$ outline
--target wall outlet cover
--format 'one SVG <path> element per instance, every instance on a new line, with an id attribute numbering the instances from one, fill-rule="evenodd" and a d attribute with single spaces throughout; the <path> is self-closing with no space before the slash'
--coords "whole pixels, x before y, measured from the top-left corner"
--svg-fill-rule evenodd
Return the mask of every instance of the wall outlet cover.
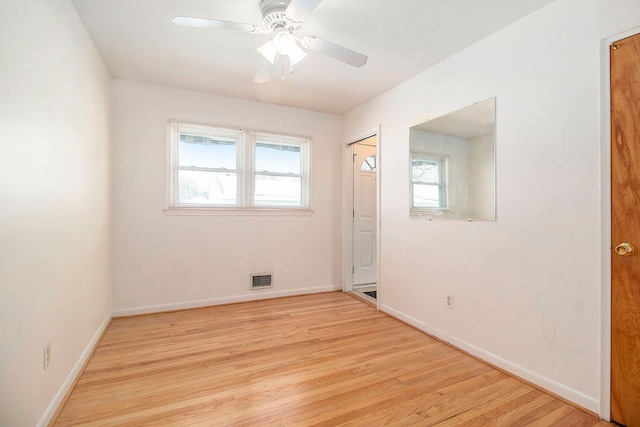
<path id="1" fill-rule="evenodd" d="M 445 307 L 449 309 L 454 309 L 454 295 L 452 294 L 445 294 L 444 300 L 445 304 Z"/>
<path id="2" fill-rule="evenodd" d="M 45 344 L 44 349 L 43 362 L 44 360 L 44 370 L 48 367 L 51 362 L 51 343 L 50 341 Z"/>

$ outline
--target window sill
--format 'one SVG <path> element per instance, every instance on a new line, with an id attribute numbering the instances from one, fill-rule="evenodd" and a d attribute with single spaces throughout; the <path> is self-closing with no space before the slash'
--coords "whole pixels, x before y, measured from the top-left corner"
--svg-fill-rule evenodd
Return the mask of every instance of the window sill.
<path id="1" fill-rule="evenodd" d="M 311 216 L 315 212 L 311 209 L 299 208 L 230 208 L 192 207 L 171 207 L 163 210 L 164 214 L 170 216 L 208 216 L 206 215 L 215 216 Z"/>

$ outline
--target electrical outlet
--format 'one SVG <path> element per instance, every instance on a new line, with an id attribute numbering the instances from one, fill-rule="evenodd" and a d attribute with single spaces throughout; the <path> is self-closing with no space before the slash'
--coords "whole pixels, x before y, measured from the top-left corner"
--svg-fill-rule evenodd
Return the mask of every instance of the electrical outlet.
<path id="1" fill-rule="evenodd" d="M 43 356 L 44 363 L 44 370 L 48 367 L 51 362 L 51 355 L 52 357 L 51 350 L 51 343 L 50 341 L 44 345 L 44 358 Z"/>
<path id="2" fill-rule="evenodd" d="M 445 306 L 446 308 L 450 309 L 454 309 L 454 295 L 452 294 L 445 294 L 445 300 L 444 298 Z"/>

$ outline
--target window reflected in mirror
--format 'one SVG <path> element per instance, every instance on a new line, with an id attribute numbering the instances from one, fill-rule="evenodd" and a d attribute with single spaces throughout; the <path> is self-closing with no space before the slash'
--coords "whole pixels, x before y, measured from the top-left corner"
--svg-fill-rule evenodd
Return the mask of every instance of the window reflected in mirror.
<path id="1" fill-rule="evenodd" d="M 437 219 L 460 219 L 474 221 L 495 221 L 496 212 L 495 169 L 495 98 L 491 98 L 437 118 L 414 125 L 410 129 L 410 216 L 414 218 Z"/>
<path id="2" fill-rule="evenodd" d="M 417 209 L 430 208 L 446 208 L 446 162 L 444 157 L 426 153 L 414 152 L 411 157 L 412 179 L 411 193 L 412 207 Z"/>

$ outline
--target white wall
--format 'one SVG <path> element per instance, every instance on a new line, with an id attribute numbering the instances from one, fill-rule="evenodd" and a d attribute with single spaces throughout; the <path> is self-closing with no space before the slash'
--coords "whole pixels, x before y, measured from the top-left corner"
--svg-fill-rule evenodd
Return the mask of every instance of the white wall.
<path id="1" fill-rule="evenodd" d="M 640 24 L 640 3 L 636 0 L 561 0 L 447 60 L 345 116 L 345 136 L 350 137 L 380 124 L 382 131 L 381 308 L 595 411 L 600 411 L 601 395 L 601 342 L 601 287 L 602 251 L 609 250 L 601 245 L 601 206 L 600 191 L 601 107 L 600 40 Z M 408 214 L 408 177 L 409 127 L 412 116 L 435 117 L 497 95 L 497 222 L 476 223 L 411 220 Z M 455 294 L 455 310 L 444 309 L 443 292 Z"/>
<path id="2" fill-rule="evenodd" d="M 109 241 L 109 76 L 83 26 L 66 0 L 0 1 L 0 340 L 0 426 L 32 426 L 49 419 L 77 371 L 87 349 L 103 327 L 110 313 Z M 52 361 L 47 370 L 43 370 L 43 345 L 50 340 L 52 344 Z"/>
<path id="3" fill-rule="evenodd" d="M 192 306 L 341 288 L 341 161 L 342 117 L 189 91 L 116 80 L 112 84 L 114 161 L 113 222 L 113 306 L 115 315 L 120 314 Z M 164 215 L 166 184 L 166 118 L 275 131 L 312 137 L 311 207 L 315 210 L 312 216 L 175 216 Z M 249 274 L 265 272 L 274 273 L 274 286 L 271 290 L 249 291 Z"/>

